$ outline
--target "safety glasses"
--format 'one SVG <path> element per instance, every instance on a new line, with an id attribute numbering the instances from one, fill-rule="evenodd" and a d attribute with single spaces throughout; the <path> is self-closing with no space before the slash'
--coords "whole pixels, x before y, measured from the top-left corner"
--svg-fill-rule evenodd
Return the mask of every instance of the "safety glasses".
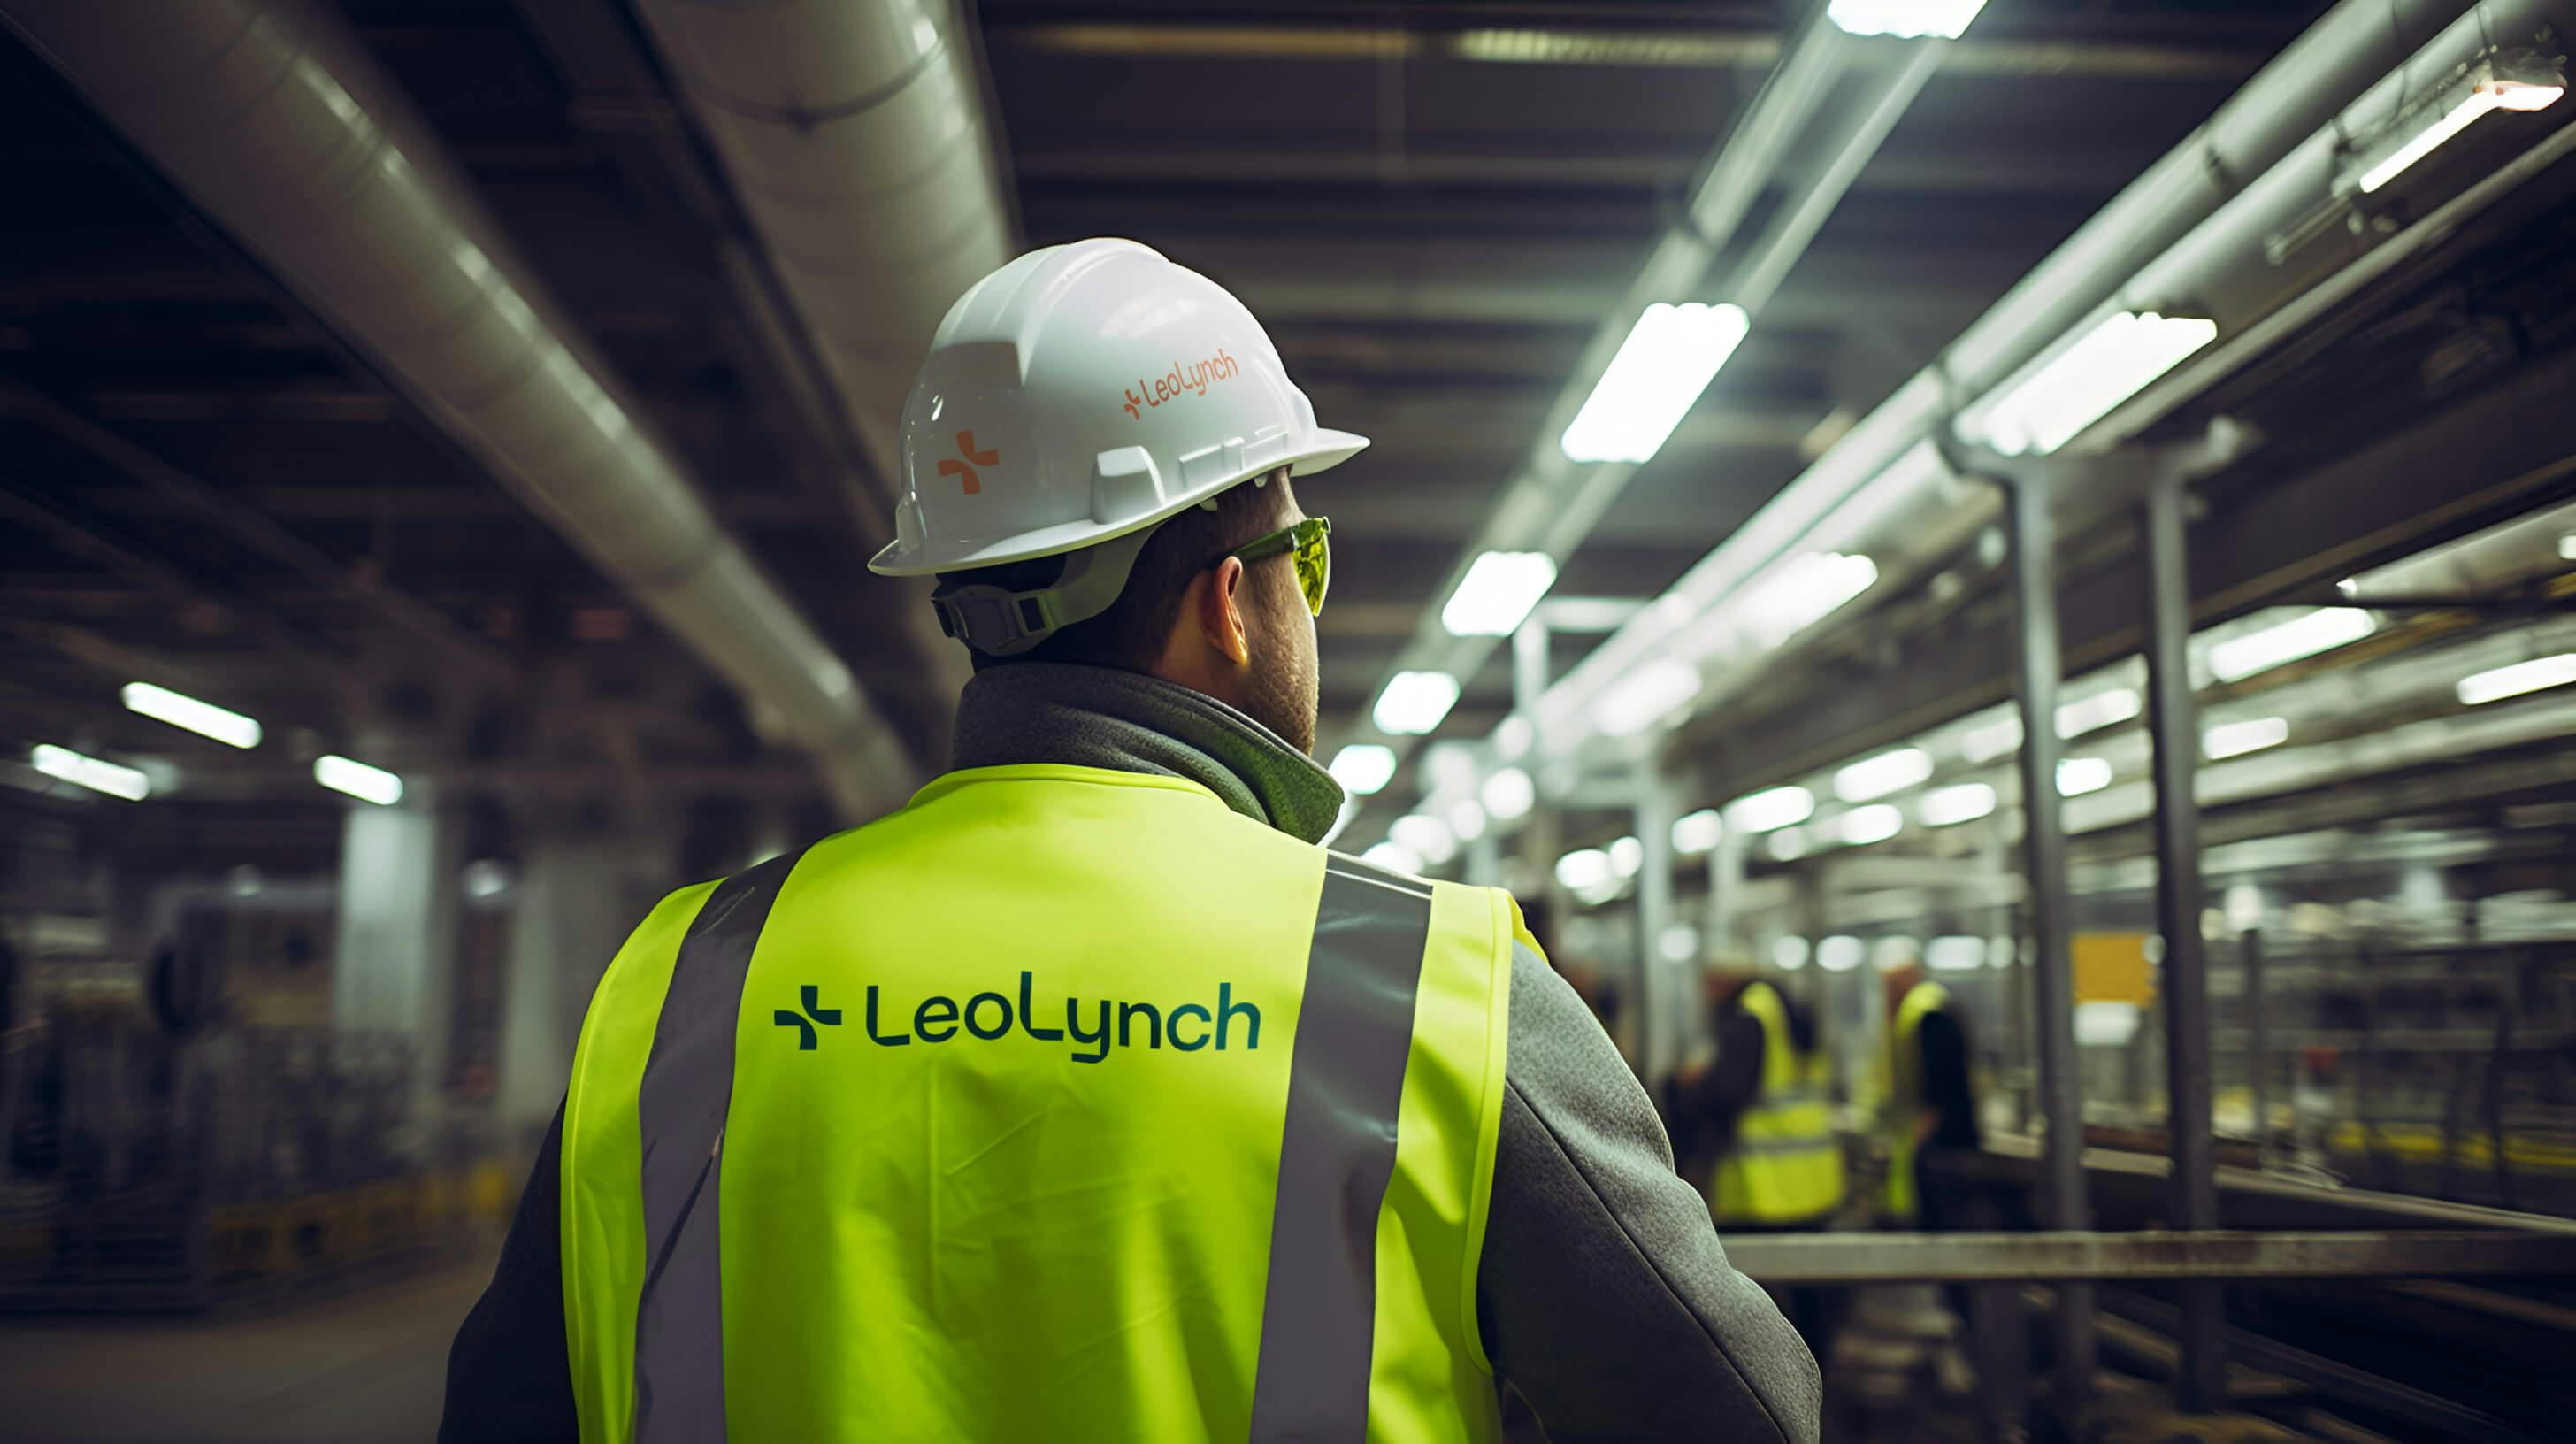
<path id="1" fill-rule="evenodd" d="M 1331 529 L 1328 519 L 1317 515 L 1257 539 L 1226 554 L 1247 564 L 1285 553 L 1291 557 L 1301 592 L 1314 615 L 1321 616 L 1330 577 L 1328 537 Z"/>

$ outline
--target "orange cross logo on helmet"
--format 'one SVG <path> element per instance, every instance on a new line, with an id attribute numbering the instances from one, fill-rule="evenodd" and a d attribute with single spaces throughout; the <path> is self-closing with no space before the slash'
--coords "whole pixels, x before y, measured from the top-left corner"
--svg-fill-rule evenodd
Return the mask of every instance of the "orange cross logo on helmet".
<path id="1" fill-rule="evenodd" d="M 979 452 L 975 449 L 971 429 L 954 433 L 955 442 L 963 460 L 952 458 L 939 460 L 937 474 L 944 477 L 954 475 L 962 478 L 964 495 L 976 495 L 981 489 L 976 466 L 990 467 L 998 463 L 998 449 L 990 448 Z"/>

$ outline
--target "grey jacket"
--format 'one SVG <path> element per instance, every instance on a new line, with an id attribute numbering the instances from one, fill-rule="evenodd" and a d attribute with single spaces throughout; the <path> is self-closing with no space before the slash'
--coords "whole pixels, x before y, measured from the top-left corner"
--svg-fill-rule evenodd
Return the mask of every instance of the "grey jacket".
<path id="1" fill-rule="evenodd" d="M 1821 1389 L 1814 1360 L 1766 1294 L 1728 1265 L 1704 1201 L 1675 1175 L 1667 1137 L 1642 1088 L 1575 992 L 1525 946 L 1514 955 L 1504 1109 L 1478 1289 L 1481 1330 L 1499 1374 L 1519 1391 L 1552 1440 L 1817 1440 Z M 961 698 L 955 765 L 1052 762 L 1179 776 L 1205 785 L 1232 809 L 1312 842 L 1328 831 L 1344 799 L 1325 770 L 1249 717 L 1207 696 L 1133 673 L 1021 663 L 980 673 Z M 556 1134 L 550 1133 L 490 1289 L 463 1326 L 452 1350 L 442 1439 L 573 1439 L 576 1434 L 563 1334 L 555 1217 Z"/>

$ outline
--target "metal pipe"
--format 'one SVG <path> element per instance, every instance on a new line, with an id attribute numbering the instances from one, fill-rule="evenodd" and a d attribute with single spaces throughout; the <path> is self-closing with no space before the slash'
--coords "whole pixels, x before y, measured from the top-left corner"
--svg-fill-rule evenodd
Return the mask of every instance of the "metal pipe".
<path id="1" fill-rule="evenodd" d="M 2162 468 L 2149 484 L 2139 517 L 2146 540 L 2148 720 L 2153 757 L 2158 922 L 2164 945 L 2158 992 L 2164 1004 L 2168 1130 L 2173 1161 L 2171 1218 L 2179 1229 L 2206 1230 L 2219 1226 L 2212 1107 L 2210 1004 L 2201 926 L 2202 894 L 2198 808 L 2194 790 L 2202 750 L 2188 652 L 2191 621 L 2185 518 L 2186 486 L 2180 474 Z M 2204 1281 L 2181 1289 L 2183 1356 L 2177 1383 L 2178 1404 L 2187 1413 L 2214 1413 L 2226 1406 L 2223 1291 Z"/>
<path id="2" fill-rule="evenodd" d="M 203 0 L 186 6 L 5 0 L 4 21 L 74 83 L 124 135 L 426 413 L 744 695 L 756 720 L 812 751 L 844 808 L 860 814 L 899 798 L 915 773 L 913 760 L 841 661 L 712 514 L 695 483 L 483 209 L 461 169 L 336 15 L 275 0 Z"/>
<path id="3" fill-rule="evenodd" d="M 1813 8 L 1759 92 L 1699 173 L 1685 208 L 1685 220 L 1664 232 L 1630 283 L 1619 306 L 1605 317 L 1544 420 L 1530 450 L 1476 539 L 1464 548 L 1389 670 L 1438 670 L 1470 676 L 1496 645 L 1491 638 L 1450 636 L 1438 621 L 1438 604 L 1481 551 L 1539 547 L 1562 560 L 1582 542 L 1637 469 L 1626 463 L 1575 464 L 1565 458 L 1557 443 L 1647 305 L 1698 295 L 1710 265 L 1733 239 L 1776 170 L 1779 158 L 1823 106 L 1861 45 L 1832 24 L 1821 6 Z M 1841 135 L 1835 153 L 1789 200 L 1754 252 L 1761 265 L 1750 275 L 1760 296 L 1776 288 L 1930 74 L 1941 46 L 1925 41 L 1870 112 Z M 1416 738 L 1383 738 L 1400 752 L 1410 750 Z"/>
<path id="4" fill-rule="evenodd" d="M 2111 1232 L 2054 1230 L 2040 1232 L 1747 1234 L 1728 1238 L 1728 1258 L 1745 1276 L 1772 1285 L 1848 1285 L 1911 1282 L 2299 1279 L 2576 1275 L 2576 1236 L 2496 1231 L 2250 1231 L 2194 1230 Z"/>
<path id="5" fill-rule="evenodd" d="M 1992 512 L 1981 497 L 1949 487 L 1939 469 L 1914 464 L 1961 405 L 2000 386 L 2217 213 L 2251 178 L 2260 177 L 2331 124 L 2355 98 L 2412 58 L 2428 74 L 2477 43 L 2477 26 L 2452 27 L 2415 55 L 2413 46 L 2470 8 L 2465 0 L 2344 0 L 2256 75 L 2207 122 L 2125 189 L 1955 340 L 1937 361 L 1914 376 L 1673 586 L 1663 606 L 1647 609 L 1570 673 L 1549 700 L 1543 721 L 1582 716 L 1587 701 L 1652 657 L 1708 650 L 1726 637 L 1705 615 L 1799 549 L 1853 549 L 1862 538 L 1820 539 L 1818 529 L 1840 511 L 1880 520 L 1866 531 L 1886 585 L 1898 570 L 1887 537 L 1900 537 L 1907 558 L 1945 554 L 1950 534 L 1921 524 L 1930 515 L 1974 529 Z M 2560 0 L 2486 0 L 2499 32 L 2543 22 Z M 1698 704 L 1712 707 L 1731 690 L 1731 679 L 1713 679 Z"/>
<path id="6" fill-rule="evenodd" d="M 933 332 L 955 298 L 1006 260 L 1016 245 L 969 41 L 955 8 L 945 0 L 852 4 L 823 0 L 749 5 L 691 0 L 641 0 L 638 9 L 776 266 L 785 290 L 807 325 L 885 495 L 865 525 L 884 527 L 900 484 L 898 436 L 902 403 Z"/>
<path id="7" fill-rule="evenodd" d="M 2032 989 L 2046 1152 L 2041 1215 L 2057 1231 L 2082 1230 L 2090 1223 L 2082 1160 L 2083 1130 L 2073 1012 L 2068 859 L 2056 773 L 2061 750 L 2054 724 L 2061 679 L 2051 489 L 2038 476 L 2005 483 L 2018 650 L 2018 698 L 2024 736 L 2018 759 L 2023 792 L 2025 861 L 2034 947 Z M 2055 1311 L 2055 1388 L 2061 1405 L 2073 1409 L 2089 1395 L 2096 1366 L 2092 1289 L 2072 1282 L 2059 1291 Z"/>

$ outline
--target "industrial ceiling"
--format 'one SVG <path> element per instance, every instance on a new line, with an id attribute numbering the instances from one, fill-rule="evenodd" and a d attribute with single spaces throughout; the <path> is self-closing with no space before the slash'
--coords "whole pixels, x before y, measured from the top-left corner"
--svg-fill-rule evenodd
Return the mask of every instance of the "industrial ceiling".
<path id="1" fill-rule="evenodd" d="M 326 748 L 372 741 L 419 767 L 505 792 L 666 794 L 698 788 L 775 801 L 818 828 L 831 811 L 788 736 L 424 411 L 378 355 L 329 324 L 25 45 L 0 39 L 0 166 L 19 207 L 0 233 L 0 592 L 0 710 L 19 739 L 169 748 L 112 704 L 119 683 L 147 676 L 256 712 Z M 1357 721 L 1496 507 L 1592 339 L 1797 36 L 1790 5 L 1701 3 L 1258 5 L 987 0 L 959 33 L 1020 245 L 1127 234 L 1213 275 L 1262 315 L 1325 422 L 1375 437 L 1373 450 L 1302 498 L 1335 521 L 1336 593 L 1324 618 L 1326 735 Z M 355 1 L 332 8 L 423 117 L 501 232 L 782 597 L 849 666 L 917 772 L 940 766 L 957 661 L 924 639 L 921 595 L 864 573 L 891 488 L 864 421 L 833 402 L 793 288 L 731 162 L 673 76 L 652 7 L 603 0 Z M 1555 595 L 1643 600 L 1667 587 L 2320 14 L 2313 0 L 1999 0 L 1946 55 L 1802 251 L 1743 348 L 1660 454 L 1625 481 L 1566 561 Z M 1818 124 L 1787 139 L 1716 254 L 1722 274 L 1815 178 L 1836 118 L 1864 114 L 1902 67 L 1896 48 L 1855 58 L 1816 98 Z M 199 806 L 279 805 L 292 777 L 213 755 L 189 774 Z M 1481 737 L 1510 705 L 1508 655 L 1497 648 L 1436 736 Z M 1560 673 L 1598 638 L 1564 634 L 1551 664 Z"/>

